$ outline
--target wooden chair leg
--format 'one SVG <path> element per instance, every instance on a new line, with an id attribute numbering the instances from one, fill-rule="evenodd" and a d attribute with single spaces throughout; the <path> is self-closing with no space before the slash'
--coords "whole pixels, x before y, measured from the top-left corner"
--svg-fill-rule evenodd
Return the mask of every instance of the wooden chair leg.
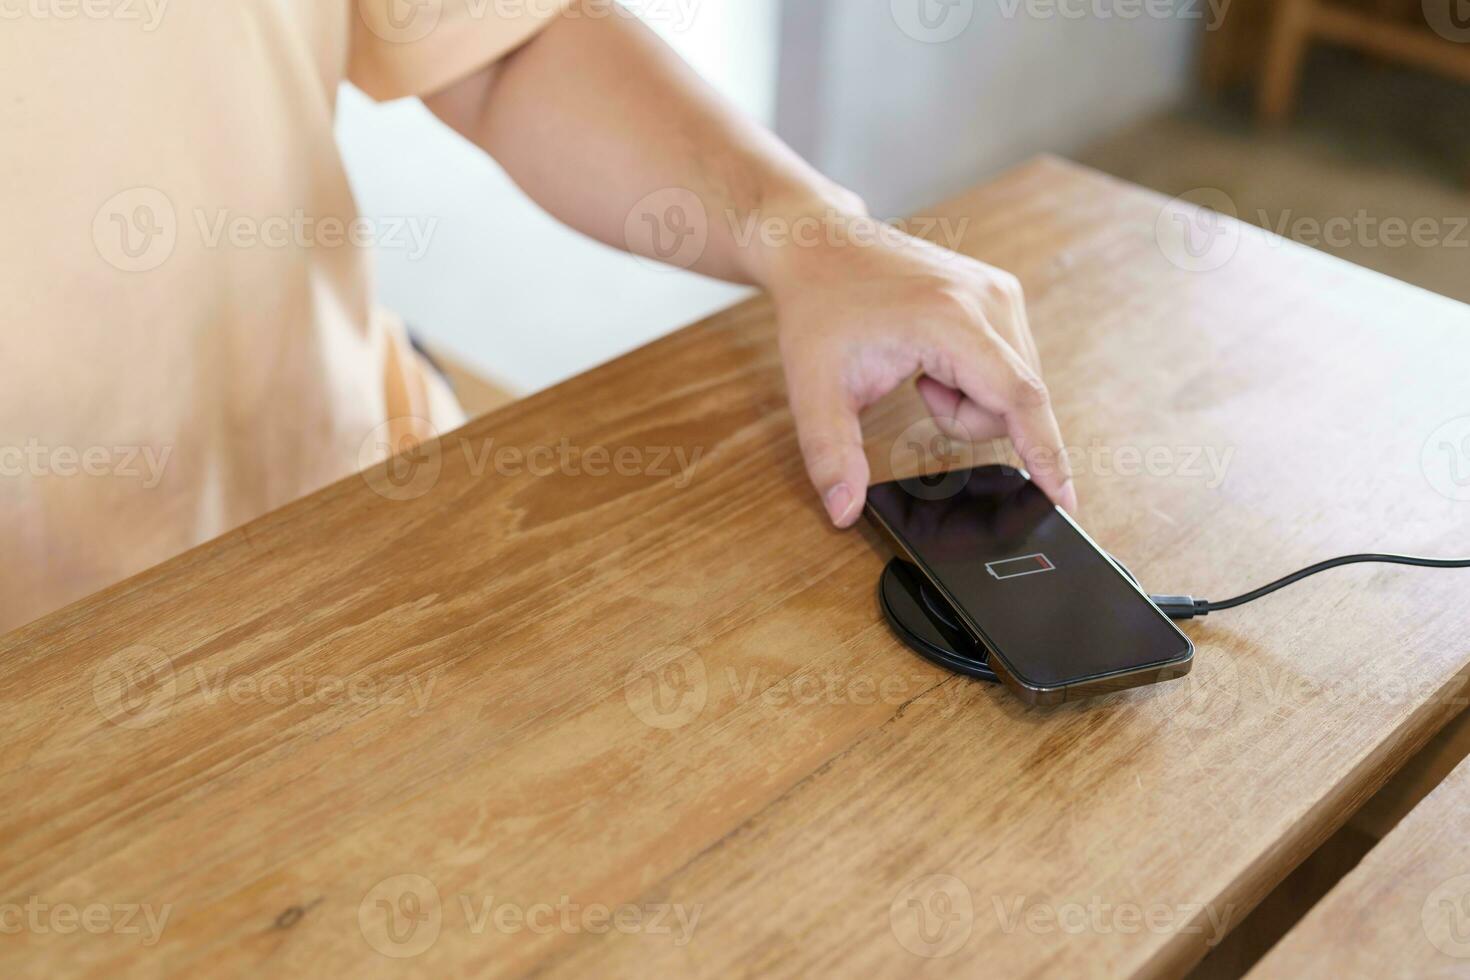
<path id="1" fill-rule="evenodd" d="M 1236 21 L 1230 20 L 1228 14 L 1206 35 L 1201 56 L 1201 78 L 1205 91 L 1211 95 L 1219 95 L 1229 82 L 1238 43 Z"/>
<path id="2" fill-rule="evenodd" d="M 1258 98 L 1258 118 L 1265 123 L 1275 125 L 1285 121 L 1293 109 L 1303 56 L 1310 39 L 1315 0 L 1279 0 L 1271 30 L 1266 63 Z"/>

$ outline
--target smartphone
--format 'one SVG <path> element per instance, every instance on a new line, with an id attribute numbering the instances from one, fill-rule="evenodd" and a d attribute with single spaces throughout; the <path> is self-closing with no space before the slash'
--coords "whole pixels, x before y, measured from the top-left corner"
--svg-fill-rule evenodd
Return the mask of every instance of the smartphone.
<path id="1" fill-rule="evenodd" d="M 1183 676 L 1192 668 L 1193 644 L 1063 510 L 1057 508 L 1021 469 L 994 465 L 874 485 L 867 493 L 866 515 L 901 555 L 913 564 L 953 609 L 960 624 L 987 653 L 995 674 L 1028 704 L 1054 704 Z"/>

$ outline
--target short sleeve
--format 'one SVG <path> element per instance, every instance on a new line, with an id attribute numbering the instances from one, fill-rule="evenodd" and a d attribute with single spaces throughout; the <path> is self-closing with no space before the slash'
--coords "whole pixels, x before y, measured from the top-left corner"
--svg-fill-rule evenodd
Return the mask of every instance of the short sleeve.
<path id="1" fill-rule="evenodd" d="M 564 12 L 571 0 L 350 0 L 352 24 L 347 79 L 378 101 L 429 94 L 469 75 L 515 49 Z"/>

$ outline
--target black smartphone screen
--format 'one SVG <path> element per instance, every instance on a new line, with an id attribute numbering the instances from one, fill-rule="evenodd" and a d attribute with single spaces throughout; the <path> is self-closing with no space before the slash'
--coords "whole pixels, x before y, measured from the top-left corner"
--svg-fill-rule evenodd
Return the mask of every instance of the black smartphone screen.
<path id="1" fill-rule="evenodd" d="M 930 477 L 879 484 L 869 489 L 867 507 L 967 621 L 966 626 L 1025 683 L 1036 688 L 1061 687 L 1104 675 L 1183 660 L 1193 653 L 1188 640 L 1024 473 L 1010 466 L 987 466 Z"/>

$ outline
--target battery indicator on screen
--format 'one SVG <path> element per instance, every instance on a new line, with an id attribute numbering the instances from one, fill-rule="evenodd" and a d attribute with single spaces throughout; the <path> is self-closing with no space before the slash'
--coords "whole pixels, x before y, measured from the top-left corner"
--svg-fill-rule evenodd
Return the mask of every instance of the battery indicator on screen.
<path id="1" fill-rule="evenodd" d="M 986 563 L 987 572 L 997 580 L 1001 580 L 1052 571 L 1056 566 L 1043 554 L 1039 553 Z"/>

